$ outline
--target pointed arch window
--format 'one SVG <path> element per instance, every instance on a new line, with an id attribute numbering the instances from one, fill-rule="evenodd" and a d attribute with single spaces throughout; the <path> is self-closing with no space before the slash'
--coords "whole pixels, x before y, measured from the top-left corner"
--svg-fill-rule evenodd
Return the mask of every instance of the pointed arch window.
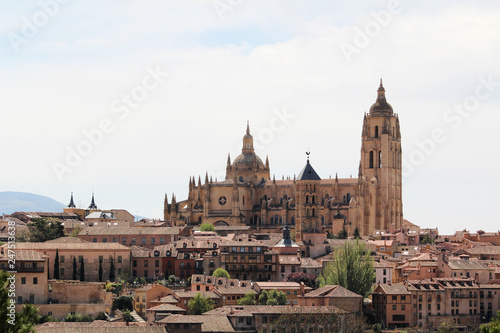
<path id="1" fill-rule="evenodd" d="M 379 168 L 383 167 L 382 166 L 382 153 L 380 150 L 378 155 L 379 163 Z"/>
<path id="2" fill-rule="evenodd" d="M 369 168 L 373 168 L 374 166 L 374 153 L 375 152 L 371 151 L 369 153 Z"/>
<path id="3" fill-rule="evenodd" d="M 379 136 L 379 127 L 377 126 L 375 126 L 375 138 L 378 138 Z"/>

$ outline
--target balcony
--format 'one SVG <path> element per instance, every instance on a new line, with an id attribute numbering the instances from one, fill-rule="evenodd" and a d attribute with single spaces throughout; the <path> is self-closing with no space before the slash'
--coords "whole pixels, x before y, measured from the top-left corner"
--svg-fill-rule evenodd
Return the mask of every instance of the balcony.
<path id="1" fill-rule="evenodd" d="M 16 270 L 17 272 L 22 273 L 43 273 L 44 271 L 44 267 L 17 267 Z"/>

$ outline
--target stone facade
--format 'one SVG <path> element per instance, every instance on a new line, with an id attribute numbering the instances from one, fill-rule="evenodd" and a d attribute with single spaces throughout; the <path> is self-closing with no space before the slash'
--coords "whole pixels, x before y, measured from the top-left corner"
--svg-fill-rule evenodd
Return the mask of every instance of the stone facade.
<path id="1" fill-rule="evenodd" d="M 285 224 L 295 228 L 296 240 L 301 242 L 302 232 L 314 228 L 334 232 L 346 228 L 351 235 L 356 227 L 362 235 L 370 235 L 376 230 L 400 229 L 403 217 L 402 206 L 402 157 L 399 119 L 385 99 L 385 90 L 381 83 L 378 89 L 376 102 L 371 106 L 369 113 L 364 115 L 363 124 L 360 165 L 357 178 L 346 178 L 322 179 L 317 175 L 309 161 L 299 176 L 280 180 L 271 179 L 269 159 L 264 162 L 254 151 L 252 134 L 248 125 L 243 140 L 242 153 L 232 161 L 228 155 L 225 180 L 217 181 L 206 175 L 204 185 L 199 176 L 197 184 L 194 177 L 189 180 L 189 194 L 186 200 L 178 202 L 173 194 L 171 204 L 165 195 L 164 208 L 164 221 L 172 221 L 173 225 L 209 223 L 219 226 L 229 226 L 246 225 L 261 231 L 276 229 Z"/>

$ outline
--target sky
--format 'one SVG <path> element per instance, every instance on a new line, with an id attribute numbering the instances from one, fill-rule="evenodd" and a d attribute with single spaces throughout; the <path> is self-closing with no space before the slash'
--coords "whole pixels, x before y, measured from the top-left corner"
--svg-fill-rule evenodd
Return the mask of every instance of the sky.
<path id="1" fill-rule="evenodd" d="M 500 101 L 500 3 L 496 1 L 395 1 L 259 1 L 231 0 L 113 1 L 29 0 L 0 2 L 0 137 L 2 156 L 0 190 L 37 193 L 67 204 L 73 191 L 77 206 L 87 207 L 94 191 L 97 205 L 103 209 L 128 209 L 132 214 L 162 219 L 164 195 L 175 193 L 178 201 L 187 197 L 189 177 L 209 175 L 223 179 L 228 152 L 232 160 L 240 153 L 247 120 L 255 140 L 256 154 L 269 158 L 271 173 L 278 179 L 298 174 L 306 162 L 305 152 L 309 150 L 311 162 L 320 177 L 357 177 L 363 116 L 375 100 L 379 82 L 382 77 L 387 99 L 400 118 L 403 150 L 403 217 L 423 227 L 437 227 L 443 235 L 462 229 L 498 231 L 500 223 L 495 211 L 500 195 L 498 132 Z"/>

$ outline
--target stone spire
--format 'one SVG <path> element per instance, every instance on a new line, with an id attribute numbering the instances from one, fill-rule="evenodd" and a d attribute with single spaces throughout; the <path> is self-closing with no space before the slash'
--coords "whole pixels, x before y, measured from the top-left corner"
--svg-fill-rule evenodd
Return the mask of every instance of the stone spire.
<path id="1" fill-rule="evenodd" d="M 244 135 L 243 140 L 243 144 L 242 153 L 245 154 L 253 154 L 254 152 L 253 141 L 253 137 L 250 133 L 249 123 L 247 120 L 247 125 L 245 137 Z"/>
<path id="2" fill-rule="evenodd" d="M 75 204 L 74 203 L 73 196 L 73 192 L 71 192 L 71 196 L 70 201 L 67 207 L 68 208 L 76 208 Z"/>
<path id="3" fill-rule="evenodd" d="M 96 204 L 95 203 L 94 197 L 94 193 L 92 193 L 92 197 L 90 206 L 88 208 L 91 210 L 97 210 L 98 208 Z"/>

